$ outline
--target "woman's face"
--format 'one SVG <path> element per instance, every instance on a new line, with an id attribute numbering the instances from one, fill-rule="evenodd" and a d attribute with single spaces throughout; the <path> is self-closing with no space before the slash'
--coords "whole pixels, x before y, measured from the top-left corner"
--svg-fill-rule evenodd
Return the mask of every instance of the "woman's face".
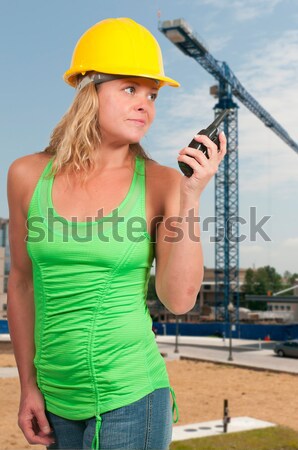
<path id="1" fill-rule="evenodd" d="M 106 82 L 100 85 L 98 89 L 99 103 L 99 118 L 102 140 L 102 144 L 108 144 L 113 146 L 130 144 L 139 142 L 145 134 L 154 120 L 155 114 L 155 106 L 154 102 L 157 97 L 158 89 L 156 82 L 154 80 L 137 77 L 129 77 Z"/>

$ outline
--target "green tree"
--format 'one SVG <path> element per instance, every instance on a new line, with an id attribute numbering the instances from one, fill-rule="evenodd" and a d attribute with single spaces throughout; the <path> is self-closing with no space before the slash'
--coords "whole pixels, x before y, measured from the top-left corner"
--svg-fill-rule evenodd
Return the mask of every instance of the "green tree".
<path id="1" fill-rule="evenodd" d="M 284 276 L 285 282 L 286 280 L 287 285 L 292 286 L 296 284 L 298 284 L 298 273 L 292 273 L 288 271 L 285 271 Z"/>
<path id="2" fill-rule="evenodd" d="M 245 278 L 243 286 L 243 290 L 245 294 L 252 295 L 255 293 L 255 272 L 253 269 L 249 268 L 246 272 L 245 274 Z"/>
<path id="3" fill-rule="evenodd" d="M 244 284 L 243 289 L 244 293 L 250 295 L 267 295 L 269 291 L 272 293 L 282 289 L 283 288 L 281 275 L 276 272 L 275 268 L 269 266 L 265 266 L 257 269 L 258 270 L 249 269 L 246 271 Z"/>
<path id="4" fill-rule="evenodd" d="M 244 284 L 243 286 L 243 290 L 246 295 L 266 295 L 271 294 L 280 290 L 283 288 L 282 279 L 281 275 L 279 275 L 273 267 L 269 266 L 264 266 L 256 270 L 250 269 L 246 271 Z M 247 307 L 254 309 L 266 309 L 266 302 L 247 302 Z"/>
<path id="5" fill-rule="evenodd" d="M 290 288 L 298 284 L 298 274 L 296 273 L 292 273 L 288 271 L 285 271 L 283 277 L 284 283 L 283 288 L 285 289 Z M 290 290 L 286 292 L 285 295 L 289 296 L 294 295 L 294 290 Z"/>
<path id="6" fill-rule="evenodd" d="M 282 289 L 283 287 L 281 274 L 280 276 L 273 267 L 269 266 L 265 266 L 257 270 L 256 277 L 256 282 L 257 294 L 268 294 L 268 292 L 274 293 Z"/>

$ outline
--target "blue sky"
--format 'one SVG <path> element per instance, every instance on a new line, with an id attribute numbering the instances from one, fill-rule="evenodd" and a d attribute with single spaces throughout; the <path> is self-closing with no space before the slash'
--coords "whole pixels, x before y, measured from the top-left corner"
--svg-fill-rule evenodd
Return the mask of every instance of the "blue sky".
<path id="1" fill-rule="evenodd" d="M 1 95 L 0 112 L 0 175 L 0 217 L 7 217 L 6 176 L 9 165 L 18 157 L 41 150 L 47 145 L 51 131 L 68 107 L 74 96 L 74 91 L 62 81 L 62 75 L 69 66 L 72 52 L 76 41 L 87 28 L 106 17 L 130 17 L 147 27 L 157 38 L 163 51 L 166 74 L 180 81 L 182 88 L 176 89 L 166 87 L 161 90 L 157 105 L 157 117 L 152 129 L 143 141 L 143 145 L 153 158 L 162 164 L 177 167 L 176 159 L 178 151 L 188 144 L 193 135 L 213 119 L 214 98 L 209 95 L 209 88 L 215 80 L 194 60 L 185 56 L 158 31 L 158 9 L 162 20 L 182 18 L 201 36 L 216 59 L 226 61 L 244 86 L 259 102 L 288 132 L 293 139 L 298 142 L 298 2 L 291 0 L 108 0 L 52 0 L 48 2 L 37 0 L 1 0 L 0 35 L 1 69 L 0 76 Z M 247 239 L 240 244 L 240 266 L 244 268 L 272 265 L 282 274 L 285 270 L 298 273 L 298 182 L 298 155 L 243 106 L 239 102 L 239 195 L 240 215 L 249 223 L 251 208 L 255 207 L 258 221 L 264 216 L 272 216 L 263 228 L 270 238 L 270 242 L 265 242 L 259 235 L 254 243 Z M 201 217 L 214 216 L 214 185 L 212 181 L 202 196 Z M 204 232 L 202 236 L 206 266 L 212 267 L 214 263 L 214 244 L 210 243 L 211 233 Z M 249 234 L 249 224 L 239 227 L 241 233 Z"/>

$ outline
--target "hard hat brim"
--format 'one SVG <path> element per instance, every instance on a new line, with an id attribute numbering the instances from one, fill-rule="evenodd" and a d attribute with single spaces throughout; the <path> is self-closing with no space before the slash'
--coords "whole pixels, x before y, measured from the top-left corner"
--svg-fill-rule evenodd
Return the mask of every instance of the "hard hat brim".
<path id="1" fill-rule="evenodd" d="M 154 75 L 150 74 L 150 76 L 147 74 L 138 74 L 138 75 L 131 73 L 124 73 L 126 74 L 121 74 L 122 76 L 147 78 L 156 80 L 160 81 L 160 87 L 167 85 L 171 86 L 172 87 L 179 87 L 180 83 L 173 79 L 172 78 L 160 75 Z M 77 87 L 77 76 L 83 74 L 85 74 L 89 70 L 83 71 L 81 70 L 83 69 L 77 70 L 73 68 L 65 72 L 63 76 L 64 81 L 68 84 L 73 87 Z M 95 69 L 89 69 L 91 70 L 89 71 L 94 70 Z M 114 74 L 110 73 L 108 74 L 112 75 Z M 114 75 L 118 75 L 120 74 L 116 74 Z"/>

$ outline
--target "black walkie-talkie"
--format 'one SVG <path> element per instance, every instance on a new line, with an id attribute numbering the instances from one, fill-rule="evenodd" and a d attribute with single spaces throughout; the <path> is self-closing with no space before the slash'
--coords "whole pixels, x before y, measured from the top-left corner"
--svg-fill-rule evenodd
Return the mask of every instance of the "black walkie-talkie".
<path id="1" fill-rule="evenodd" d="M 209 126 L 205 129 L 201 130 L 198 134 L 204 135 L 208 136 L 219 148 L 219 132 L 218 127 L 223 120 L 230 111 L 229 109 L 226 109 L 221 112 Z M 193 139 L 188 146 L 189 147 L 202 151 L 205 155 L 209 159 L 207 147 L 201 143 L 200 143 Z M 179 166 L 182 172 L 189 178 L 193 173 L 193 169 L 187 164 L 183 162 L 178 161 Z"/>

